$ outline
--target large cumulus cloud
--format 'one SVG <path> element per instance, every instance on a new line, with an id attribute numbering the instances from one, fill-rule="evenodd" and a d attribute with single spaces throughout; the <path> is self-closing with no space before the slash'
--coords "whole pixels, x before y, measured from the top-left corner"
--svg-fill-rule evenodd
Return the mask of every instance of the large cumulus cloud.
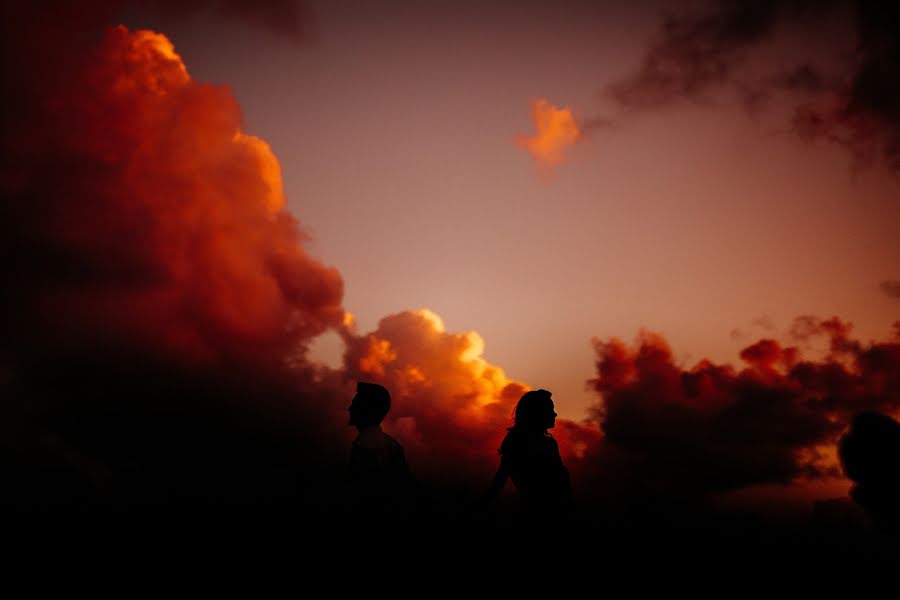
<path id="1" fill-rule="evenodd" d="M 293 479 L 286 475 L 303 459 L 302 445 L 326 444 L 320 434 L 333 420 L 331 395 L 344 388 L 339 377 L 306 361 L 304 348 L 313 337 L 343 321 L 341 275 L 305 253 L 303 228 L 285 208 L 279 164 L 266 143 L 242 130 L 240 109 L 227 88 L 195 83 L 169 41 L 157 32 L 98 27 L 103 11 L 68 22 L 42 17 L 40 11 L 11 7 L 4 23 L 3 65 L 18 78 L 14 91 L 7 84 L 0 153 L 0 353 L 3 393 L 3 452 L 12 491 L 4 500 L 29 504 L 95 498 L 159 499 L 201 495 L 227 500 L 267 493 Z"/>
<path id="2" fill-rule="evenodd" d="M 386 385 L 393 395 L 393 406 L 386 425 L 399 438 L 421 470 L 430 476 L 445 480 L 480 479 L 486 485 L 485 477 L 498 465 L 497 450 L 509 426 L 516 403 L 529 386 L 508 377 L 501 368 L 483 359 L 484 342 L 476 332 L 448 332 L 441 318 L 430 310 L 400 312 L 383 318 L 375 330 L 362 335 L 346 332 L 345 370 L 351 378 L 374 381 Z M 560 419 L 554 432 L 565 460 L 575 462 L 597 438 L 597 429 L 588 425 Z"/>

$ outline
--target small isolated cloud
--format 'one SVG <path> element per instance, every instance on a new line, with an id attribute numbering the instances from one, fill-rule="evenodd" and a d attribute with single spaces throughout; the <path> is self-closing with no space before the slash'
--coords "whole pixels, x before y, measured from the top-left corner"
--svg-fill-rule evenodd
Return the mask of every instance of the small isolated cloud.
<path id="1" fill-rule="evenodd" d="M 543 98 L 533 101 L 532 110 L 532 116 L 536 132 L 534 136 L 519 136 L 516 140 L 517 144 L 526 149 L 538 162 L 542 167 L 554 167 L 564 162 L 566 149 L 578 141 L 581 135 L 572 110 L 566 107 L 558 108 Z"/>

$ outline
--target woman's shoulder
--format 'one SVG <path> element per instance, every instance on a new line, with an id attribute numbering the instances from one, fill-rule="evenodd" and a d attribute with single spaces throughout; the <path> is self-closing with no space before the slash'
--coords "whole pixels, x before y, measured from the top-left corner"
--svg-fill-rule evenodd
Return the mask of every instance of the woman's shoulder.
<path id="1" fill-rule="evenodd" d="M 501 454 L 506 454 L 512 451 L 514 452 L 517 448 L 521 446 L 522 440 L 522 433 L 513 427 L 508 430 L 507 433 L 501 443 L 499 450 Z"/>
<path id="2" fill-rule="evenodd" d="M 527 449 L 530 451 L 542 451 L 539 449 L 550 446 L 554 449 L 558 448 L 556 441 L 547 433 L 542 434 L 538 432 L 522 431 L 514 427 L 508 430 L 508 432 L 501 444 L 500 449 L 501 454 L 520 451 Z"/>

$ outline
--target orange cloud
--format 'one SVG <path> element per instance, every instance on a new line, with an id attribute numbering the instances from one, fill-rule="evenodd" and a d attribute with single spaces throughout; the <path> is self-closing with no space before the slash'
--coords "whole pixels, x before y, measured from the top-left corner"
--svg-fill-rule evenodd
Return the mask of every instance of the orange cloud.
<path id="1" fill-rule="evenodd" d="M 581 133 L 571 110 L 565 107 L 557 108 L 544 99 L 538 99 L 533 102 L 532 109 L 532 116 L 536 132 L 534 136 L 519 136 L 516 141 L 518 145 L 528 150 L 535 159 L 542 165 L 548 167 L 553 167 L 563 162 L 565 150 L 580 138 Z"/>
<path id="2" fill-rule="evenodd" d="M 375 330 L 360 336 L 345 332 L 346 352 L 345 367 L 351 378 L 380 382 L 392 392 L 393 406 L 385 426 L 397 435 L 420 470 L 441 474 L 484 473 L 497 467 L 497 448 L 512 422 L 512 413 L 520 396 L 530 388 L 524 383 L 509 378 L 503 370 L 483 359 L 484 343 L 480 335 L 473 331 L 457 333 L 447 331 L 441 318 L 429 309 L 394 314 L 383 318 Z M 597 429 L 560 419 L 553 433 L 558 438 L 564 458 L 574 458 L 584 453 L 588 444 L 594 443 L 599 435 Z"/>
<path id="3" fill-rule="evenodd" d="M 4 283 L 0 301 L 0 393 L 5 411 L 46 416 L 39 423 L 22 419 L 0 433 L 0 445 L 15 447 L 26 462 L 55 464 L 62 481 L 78 481 L 85 471 L 111 472 L 116 498 L 194 494 L 223 498 L 268 493 L 303 461 L 339 444 L 318 436 L 328 426 L 343 432 L 338 398 L 344 394 L 337 378 L 305 360 L 306 344 L 325 330 L 343 326 L 341 274 L 306 254 L 304 235 L 295 217 L 286 210 L 279 163 L 267 143 L 243 131 L 239 106 L 229 89 L 195 82 L 169 40 L 161 34 L 115 27 L 85 34 L 31 10 L 13 26 L 4 22 L 0 29 L 23 32 L 0 55 L 20 83 L 8 99 L 13 109 L 0 118 L 0 276 Z M 55 494 L 62 499 L 105 492 L 74 485 Z M 47 500 L 27 496 L 33 488 L 22 484 L 23 505 Z M 142 475 L 134 481 L 121 474 L 123 467 Z M 274 451 L 276 437 L 293 449 Z"/>
<path id="4" fill-rule="evenodd" d="M 42 324 L 81 335 L 107 335 L 139 341 L 194 360 L 213 361 L 252 353 L 269 360 L 343 320 L 341 275 L 307 256 L 296 220 L 286 211 L 279 163 L 266 142 L 242 131 L 239 107 L 228 89 L 194 83 L 168 38 L 150 31 L 130 31 L 121 26 L 108 30 L 92 61 L 72 76 L 78 83 L 57 91 L 53 108 L 31 127 L 68 159 L 52 165 L 22 160 L 18 192 L 42 198 L 43 221 L 27 225 L 14 237 L 24 258 L 40 247 L 57 249 L 58 260 L 39 262 L 52 292 L 41 295 Z M 125 277 L 129 285 L 112 284 Z"/>

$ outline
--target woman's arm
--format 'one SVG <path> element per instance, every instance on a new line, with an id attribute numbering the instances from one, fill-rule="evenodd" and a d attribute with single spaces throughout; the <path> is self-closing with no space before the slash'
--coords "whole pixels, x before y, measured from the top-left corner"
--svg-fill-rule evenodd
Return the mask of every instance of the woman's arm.
<path id="1" fill-rule="evenodd" d="M 499 467 L 484 497 L 484 502 L 486 503 L 491 501 L 497 497 L 502 491 L 509 476 L 508 459 L 502 454 Z"/>

